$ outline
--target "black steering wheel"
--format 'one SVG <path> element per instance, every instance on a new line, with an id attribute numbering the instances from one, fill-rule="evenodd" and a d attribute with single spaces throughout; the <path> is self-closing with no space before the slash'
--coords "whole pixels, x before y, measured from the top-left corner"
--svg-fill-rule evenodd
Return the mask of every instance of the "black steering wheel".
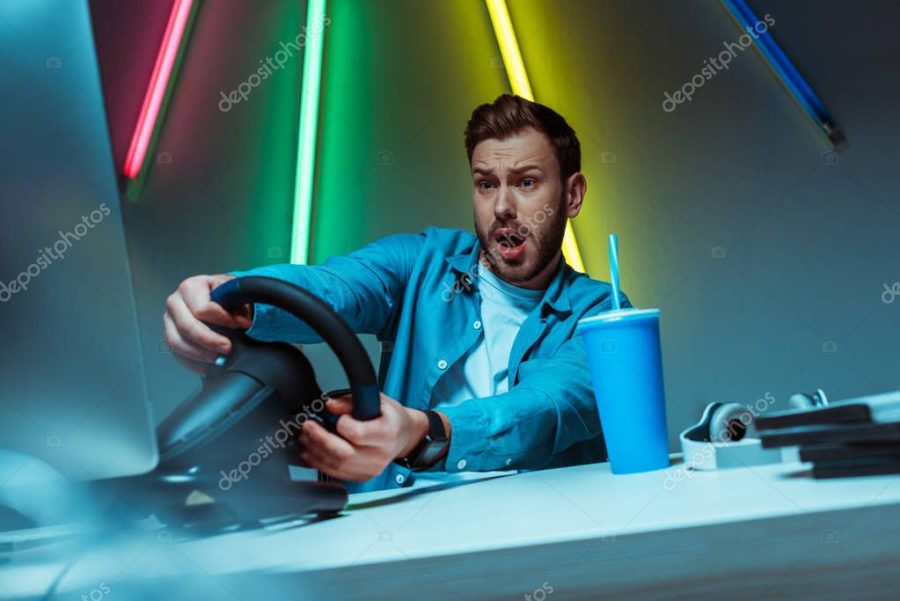
<path id="1" fill-rule="evenodd" d="M 234 347 L 229 356 L 218 358 L 204 377 L 202 390 L 180 405 L 157 429 L 161 464 L 170 462 L 196 447 L 205 446 L 240 422 L 245 425 L 254 419 L 260 423 L 253 432 L 262 432 L 262 428 L 271 428 L 272 420 L 287 408 L 321 395 L 313 371 L 303 353 L 289 344 L 259 342 L 236 330 L 214 327 L 217 331 L 230 337 Z M 248 276 L 229 280 L 212 291 L 210 299 L 229 311 L 250 303 L 268 304 L 288 312 L 309 325 L 335 353 L 347 376 L 354 403 L 352 414 L 358 420 L 371 420 L 380 416 L 380 391 L 376 373 L 364 348 L 349 325 L 325 302 L 308 291 L 285 281 L 263 276 Z M 337 418 L 326 411 L 317 416 L 333 432 Z M 255 410 L 262 405 L 267 411 Z"/>

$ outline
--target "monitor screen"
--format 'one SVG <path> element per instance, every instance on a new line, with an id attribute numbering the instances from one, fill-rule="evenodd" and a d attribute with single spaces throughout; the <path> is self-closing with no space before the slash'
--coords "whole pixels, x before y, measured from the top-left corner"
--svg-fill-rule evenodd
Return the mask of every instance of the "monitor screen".
<path id="1" fill-rule="evenodd" d="M 122 216 L 87 2 L 12 1 L 0 3 L 0 63 L 5 78 L 0 94 L 0 119 L 3 125 L 0 141 L 0 337 L 0 447 L 43 459 L 67 475 L 79 479 L 95 479 L 145 472 L 155 467 L 156 456 Z M 24 466 L 0 464 L 0 483 Z"/>

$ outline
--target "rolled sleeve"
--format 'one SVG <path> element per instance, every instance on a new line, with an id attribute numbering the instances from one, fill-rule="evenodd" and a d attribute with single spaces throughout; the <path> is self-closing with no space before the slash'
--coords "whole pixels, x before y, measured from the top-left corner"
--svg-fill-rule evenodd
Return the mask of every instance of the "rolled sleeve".
<path id="1" fill-rule="evenodd" d="M 488 471 L 496 468 L 491 467 L 495 462 L 491 447 L 485 444 L 486 434 L 491 426 L 490 418 L 485 411 L 483 404 L 475 401 L 488 399 L 472 399 L 455 406 L 437 409 L 447 416 L 451 426 L 451 443 L 443 463 L 444 470 L 448 472 L 475 471 Z"/>
<path id="2" fill-rule="evenodd" d="M 454 407 L 440 408 L 447 416 L 451 424 L 451 441 L 445 466 L 447 471 L 484 471 L 518 469 L 539 469 L 550 463 L 554 456 L 578 442 L 599 437 L 600 428 L 597 410 L 580 340 L 572 338 L 551 358 L 535 360 L 531 373 L 509 392 L 500 395 L 467 400 Z"/>
<path id="3" fill-rule="evenodd" d="M 416 259 L 425 240 L 422 234 L 397 234 L 371 243 L 359 250 L 344 256 L 332 257 L 319 266 L 281 264 L 230 273 L 238 277 L 266 276 L 292 283 L 312 293 L 330 304 L 357 333 L 380 334 L 399 306 Z M 257 303 L 254 307 L 253 323 L 247 334 L 254 338 L 265 341 L 279 340 L 302 343 L 320 342 L 321 338 L 305 323 L 285 311 L 269 305 Z"/>

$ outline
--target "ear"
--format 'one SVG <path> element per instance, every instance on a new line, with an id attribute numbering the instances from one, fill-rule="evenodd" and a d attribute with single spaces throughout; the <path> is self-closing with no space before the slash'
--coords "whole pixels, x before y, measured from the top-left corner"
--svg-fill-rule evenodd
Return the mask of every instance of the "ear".
<path id="1" fill-rule="evenodd" d="M 586 179 L 582 172 L 576 172 L 567 178 L 565 189 L 565 200 L 566 214 L 568 218 L 574 218 L 579 214 L 586 191 Z"/>

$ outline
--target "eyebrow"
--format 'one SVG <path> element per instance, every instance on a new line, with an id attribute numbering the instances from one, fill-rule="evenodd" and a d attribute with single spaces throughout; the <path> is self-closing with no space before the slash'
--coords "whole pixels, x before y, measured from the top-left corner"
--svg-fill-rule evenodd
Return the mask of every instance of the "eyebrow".
<path id="1" fill-rule="evenodd" d="M 546 172 L 537 164 L 529 164 L 521 167 L 515 168 L 508 170 L 513 174 L 519 174 L 533 170 L 539 171 L 542 175 Z M 473 175 L 493 175 L 494 173 L 493 169 L 474 168 L 473 171 Z"/>

